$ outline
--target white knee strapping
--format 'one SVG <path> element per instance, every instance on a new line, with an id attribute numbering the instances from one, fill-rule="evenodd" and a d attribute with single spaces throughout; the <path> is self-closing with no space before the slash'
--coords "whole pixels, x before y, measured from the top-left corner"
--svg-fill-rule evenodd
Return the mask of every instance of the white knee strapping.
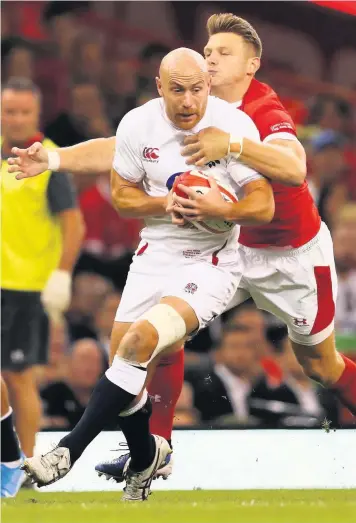
<path id="1" fill-rule="evenodd" d="M 145 389 L 141 398 L 138 403 L 137 403 L 131 407 L 126 409 L 125 410 L 120 412 L 119 417 L 127 417 L 132 415 L 142 408 L 146 403 L 147 402 L 148 394 L 146 389 Z"/>
<path id="2" fill-rule="evenodd" d="M 186 334 L 186 327 L 184 319 L 181 316 L 174 308 L 167 304 L 157 304 L 139 318 L 139 320 L 145 320 L 151 323 L 158 333 L 158 343 L 149 361 L 150 361 L 159 353 L 164 349 L 184 338 Z"/>
<path id="3" fill-rule="evenodd" d="M 141 391 L 144 385 L 147 374 L 145 367 L 139 368 L 119 356 L 115 356 L 111 366 L 105 373 L 106 377 L 113 383 L 133 395 L 138 395 Z"/>

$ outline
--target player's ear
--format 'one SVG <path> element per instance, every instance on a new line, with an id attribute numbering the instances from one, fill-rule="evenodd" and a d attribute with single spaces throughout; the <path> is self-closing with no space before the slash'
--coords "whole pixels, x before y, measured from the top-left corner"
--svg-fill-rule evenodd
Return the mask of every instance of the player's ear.
<path id="1" fill-rule="evenodd" d="M 157 77 L 155 79 L 158 92 L 160 96 L 163 96 L 162 88 L 162 84 L 160 79 L 161 78 Z"/>
<path id="2" fill-rule="evenodd" d="M 258 57 L 254 57 L 249 59 L 247 69 L 247 74 L 251 76 L 254 76 L 259 69 L 260 67 L 260 58 Z"/>

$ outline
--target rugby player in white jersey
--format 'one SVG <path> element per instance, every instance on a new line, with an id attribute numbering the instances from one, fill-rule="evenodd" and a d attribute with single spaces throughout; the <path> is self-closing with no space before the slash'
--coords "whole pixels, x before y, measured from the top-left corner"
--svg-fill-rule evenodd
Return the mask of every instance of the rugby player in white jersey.
<path id="1" fill-rule="evenodd" d="M 250 118 L 240 111 L 232 112 L 228 103 L 209 96 L 210 81 L 204 58 L 196 52 L 182 48 L 169 53 L 162 61 L 157 86 L 161 97 L 129 112 L 122 120 L 117 130 L 115 154 L 112 169 L 112 196 L 117 209 L 125 215 L 145 218 L 146 225 L 141 234 L 142 240 L 135 254 L 114 324 L 111 341 L 114 358 L 112 364 L 95 388 L 85 413 L 73 431 L 62 439 L 55 449 L 42 456 L 36 456 L 25 461 L 24 469 L 39 486 L 47 485 L 66 475 L 88 445 L 116 415 L 120 419 L 131 415 L 147 403 L 147 393 L 144 388 L 149 363 L 165 350 L 174 350 L 182 345 L 185 338 L 205 326 L 223 311 L 236 290 L 241 276 L 236 255 L 238 227 L 223 234 L 216 235 L 190 227 L 178 228 L 167 211 L 169 190 L 176 175 L 186 170 L 185 160 L 181 155 L 181 147 L 185 136 L 209 126 L 216 126 L 233 135 L 247 135 L 254 140 L 259 141 L 258 131 Z M 215 217 L 230 220 L 243 225 L 257 225 L 267 223 L 273 218 L 274 203 L 270 184 L 259 173 L 228 156 L 214 165 L 202 168 L 216 179 L 230 184 L 240 198 L 238 203 L 225 202 L 218 191 L 212 191 L 212 200 L 217 199 L 217 206 L 222 212 Z M 126 475 L 126 484 L 123 500 L 147 500 L 152 477 L 171 451 L 166 440 L 159 436 L 151 436 L 147 422 L 146 428 L 126 434 L 131 454 L 131 462 Z"/>

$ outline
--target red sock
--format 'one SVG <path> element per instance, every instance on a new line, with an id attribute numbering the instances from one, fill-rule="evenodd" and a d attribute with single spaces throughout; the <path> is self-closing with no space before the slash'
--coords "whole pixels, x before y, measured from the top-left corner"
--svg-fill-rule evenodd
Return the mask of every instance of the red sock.
<path id="1" fill-rule="evenodd" d="M 152 379 L 148 387 L 148 392 L 152 401 L 152 414 L 150 420 L 150 429 L 151 433 L 159 435 L 170 441 L 171 437 L 175 407 L 181 392 L 184 379 L 184 349 L 180 351 L 164 357 L 160 361 L 156 369 Z"/>
<path id="2" fill-rule="evenodd" d="M 341 355 L 345 363 L 345 368 L 341 376 L 332 389 L 337 395 L 342 403 L 347 407 L 354 416 L 356 416 L 356 364 L 351 360 L 343 355 Z"/>

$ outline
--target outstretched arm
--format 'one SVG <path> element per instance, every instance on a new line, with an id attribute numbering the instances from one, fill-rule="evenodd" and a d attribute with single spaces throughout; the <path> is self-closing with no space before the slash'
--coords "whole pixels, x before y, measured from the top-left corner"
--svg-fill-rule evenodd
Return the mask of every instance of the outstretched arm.
<path id="1" fill-rule="evenodd" d="M 71 147 L 54 149 L 46 149 L 41 143 L 37 142 L 26 149 L 22 149 L 15 147 L 11 150 L 14 157 L 8 159 L 9 168 L 9 172 L 16 173 L 16 178 L 21 179 L 36 176 L 44 172 L 49 169 L 57 171 L 70 171 L 74 174 L 90 174 L 97 175 L 106 174 L 110 172 L 113 160 L 115 145 L 115 137 L 108 138 L 99 138 L 80 143 Z"/>

